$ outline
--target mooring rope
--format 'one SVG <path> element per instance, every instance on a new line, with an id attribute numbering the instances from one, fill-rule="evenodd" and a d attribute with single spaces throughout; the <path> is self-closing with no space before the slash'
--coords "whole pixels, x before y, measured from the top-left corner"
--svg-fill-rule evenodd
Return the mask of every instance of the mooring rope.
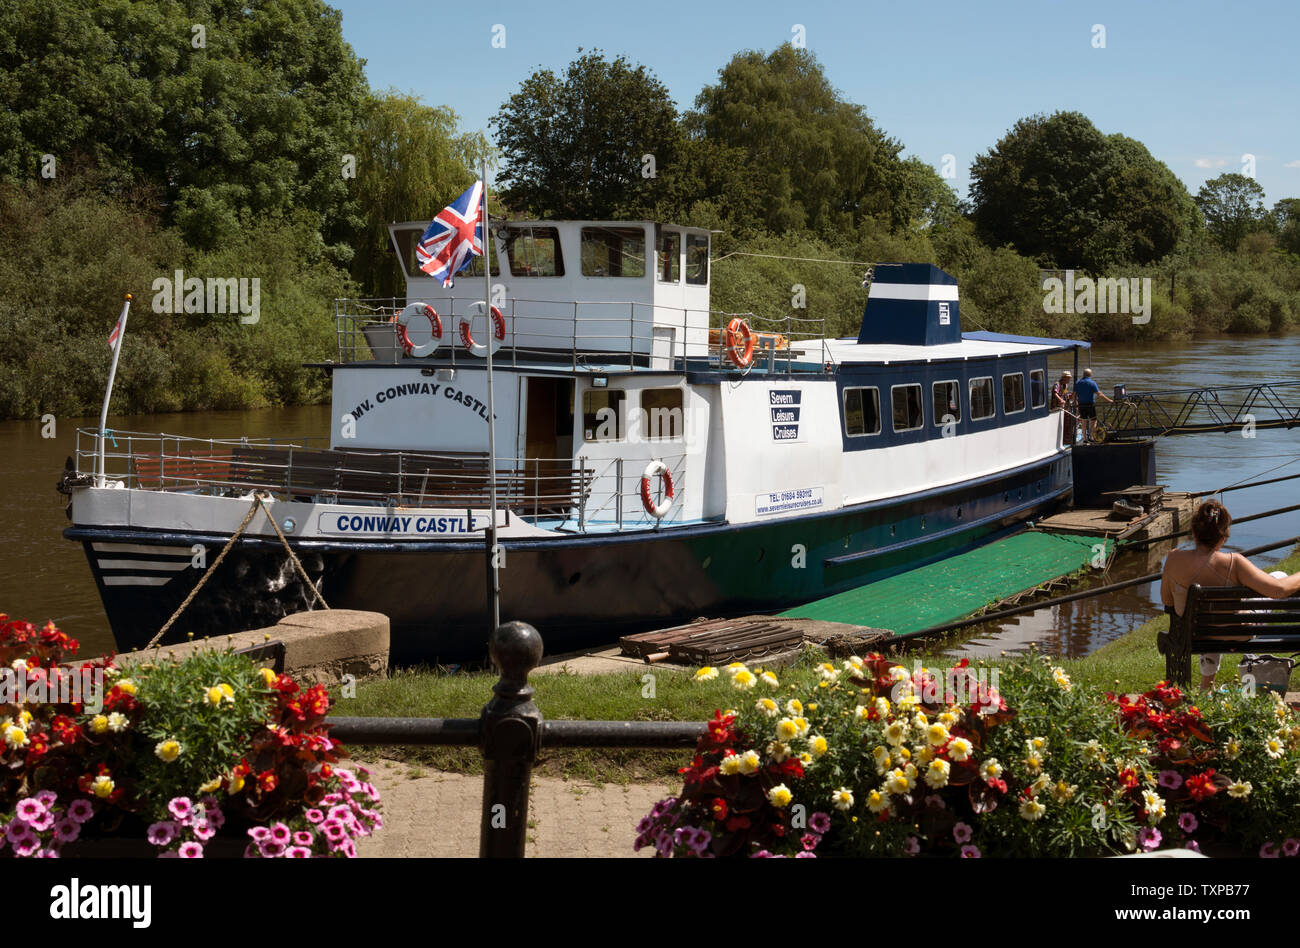
<path id="1" fill-rule="evenodd" d="M 242 522 L 226 543 L 220 553 L 183 601 L 159 631 L 144 647 L 145 650 L 154 647 L 195 598 L 252 520 L 259 508 L 263 510 L 300 574 L 317 599 L 326 610 L 330 608 L 311 580 L 269 511 L 265 509 L 262 495 L 254 491 L 254 500 Z"/>

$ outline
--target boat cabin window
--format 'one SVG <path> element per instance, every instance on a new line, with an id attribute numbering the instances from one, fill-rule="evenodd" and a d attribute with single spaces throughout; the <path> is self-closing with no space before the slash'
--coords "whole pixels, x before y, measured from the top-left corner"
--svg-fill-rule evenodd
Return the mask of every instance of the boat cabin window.
<path id="1" fill-rule="evenodd" d="M 681 234 L 677 232 L 661 232 L 657 239 L 657 258 L 656 275 L 659 282 L 672 283 L 680 283 L 681 277 Z"/>
<path id="2" fill-rule="evenodd" d="M 682 438 L 684 433 L 683 390 L 679 388 L 645 389 L 641 394 L 641 402 L 643 425 L 643 437 L 647 440 L 670 440 Z"/>
<path id="3" fill-rule="evenodd" d="M 584 440 L 589 442 L 604 441 L 617 441 L 623 438 L 625 392 L 617 389 L 586 390 L 583 395 L 583 418 Z"/>
<path id="4" fill-rule="evenodd" d="M 970 379 L 970 407 L 972 420 L 986 419 L 994 416 L 995 412 L 993 393 L 993 383 L 992 376 Z"/>
<path id="5" fill-rule="evenodd" d="M 407 277 L 418 277 L 425 276 L 419 268 L 416 252 L 416 248 L 423 231 L 416 228 L 404 228 L 393 231 L 393 237 L 404 272 Z"/>
<path id="6" fill-rule="evenodd" d="M 685 268 L 687 284 L 696 285 L 704 285 L 708 284 L 709 242 L 707 236 L 691 235 L 686 235 L 686 261 Z"/>
<path id="7" fill-rule="evenodd" d="M 474 277 L 483 277 L 483 258 L 480 254 L 471 257 L 469 266 L 458 275 L 463 278 Z M 493 241 L 488 239 L 488 250 L 491 269 L 491 276 L 495 277 L 500 275 L 500 261 Z"/>
<path id="8" fill-rule="evenodd" d="M 961 421 L 961 413 L 958 382 L 953 380 L 932 383 L 932 414 L 933 424 L 937 426 L 953 421 Z"/>
<path id="9" fill-rule="evenodd" d="M 641 228 L 622 228 L 588 227 L 581 230 L 581 272 L 584 277 L 644 277 L 646 264 L 645 234 Z"/>
<path id="10" fill-rule="evenodd" d="M 1044 406 L 1046 402 L 1046 393 L 1045 370 L 1031 370 L 1030 377 L 1031 407 L 1036 409 Z"/>
<path id="11" fill-rule="evenodd" d="M 906 384 L 891 387 L 891 397 L 893 417 L 893 431 L 898 432 L 915 430 L 923 427 L 922 393 L 920 384 Z"/>
<path id="12" fill-rule="evenodd" d="M 868 388 L 846 388 L 843 395 L 844 405 L 844 422 L 846 436 L 855 437 L 879 434 L 881 430 L 878 389 L 874 387 Z"/>
<path id="13" fill-rule="evenodd" d="M 506 251 L 511 275 L 515 277 L 555 277 L 565 275 L 557 228 L 551 227 L 515 227 L 507 227 Z"/>
<path id="14" fill-rule="evenodd" d="M 1025 405 L 1024 376 L 1022 372 L 1002 375 L 1003 399 L 1003 412 L 1008 415 L 1024 411 Z"/>

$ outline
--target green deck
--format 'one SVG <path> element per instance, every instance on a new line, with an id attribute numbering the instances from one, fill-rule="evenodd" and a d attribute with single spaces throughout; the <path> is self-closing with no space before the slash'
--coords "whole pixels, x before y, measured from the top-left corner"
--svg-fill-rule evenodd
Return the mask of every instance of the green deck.
<path id="1" fill-rule="evenodd" d="M 1096 544 L 1105 544 L 1109 556 L 1112 542 L 1094 537 L 1057 535 L 1033 531 L 1022 533 L 916 569 L 782 612 L 782 616 L 824 620 L 891 630 L 899 637 L 961 618 L 1005 598 L 1072 573 L 1092 560 Z"/>

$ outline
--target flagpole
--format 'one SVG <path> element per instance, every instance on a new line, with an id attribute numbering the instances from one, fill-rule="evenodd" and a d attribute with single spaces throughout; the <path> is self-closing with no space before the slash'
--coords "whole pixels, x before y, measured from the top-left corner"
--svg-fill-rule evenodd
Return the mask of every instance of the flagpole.
<path id="1" fill-rule="evenodd" d="M 482 250 L 484 263 L 485 293 L 484 297 L 487 341 L 487 405 L 489 432 L 489 458 L 490 518 L 487 534 L 487 554 L 489 558 L 488 586 L 491 614 L 490 636 L 500 624 L 500 592 L 496 525 L 497 521 L 497 499 L 493 381 L 493 350 L 492 337 L 494 329 L 492 317 L 490 254 L 491 233 L 488 212 L 487 168 L 485 155 L 481 161 L 482 181 L 482 209 L 481 218 L 483 230 Z"/>
<path id="2" fill-rule="evenodd" d="M 118 321 L 119 325 L 116 342 L 113 348 L 113 355 L 100 417 L 99 434 L 99 450 L 96 486 L 102 488 L 105 484 L 105 455 L 106 421 L 120 353 L 124 340 L 129 309 L 132 301 L 132 295 L 128 293 L 125 297 L 124 305 Z"/>

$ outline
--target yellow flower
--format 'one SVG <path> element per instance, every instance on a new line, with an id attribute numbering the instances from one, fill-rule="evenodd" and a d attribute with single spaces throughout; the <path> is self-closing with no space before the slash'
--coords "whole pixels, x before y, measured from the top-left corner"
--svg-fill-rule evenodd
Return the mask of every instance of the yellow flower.
<path id="1" fill-rule="evenodd" d="M 882 697 L 878 697 L 875 701 L 875 708 L 879 717 L 884 718 L 889 714 L 890 708 L 890 703 L 888 698 Z"/>
<path id="2" fill-rule="evenodd" d="M 1278 736 L 1274 735 L 1266 740 L 1264 745 L 1267 754 L 1270 758 L 1275 759 L 1281 758 L 1285 752 L 1285 746 Z"/>
<path id="3" fill-rule="evenodd" d="M 950 772 L 950 765 L 946 760 L 940 759 L 931 760 L 925 776 L 926 783 L 932 788 L 937 789 L 947 785 Z"/>
<path id="4" fill-rule="evenodd" d="M 970 741 L 964 738 L 958 737 L 952 739 L 948 747 L 949 755 L 953 761 L 962 762 L 966 761 L 970 756 L 973 751 L 973 746 Z"/>
<path id="5" fill-rule="evenodd" d="M 27 746 L 29 740 L 26 733 L 18 726 L 11 724 L 5 730 L 4 735 L 5 743 L 12 748 L 21 748 Z"/>
<path id="6" fill-rule="evenodd" d="M 174 739 L 168 739 L 163 741 L 158 742 L 155 747 L 155 755 L 165 763 L 170 763 L 176 760 L 180 755 L 182 751 L 182 745 Z"/>
<path id="7" fill-rule="evenodd" d="M 91 785 L 92 792 L 97 796 L 103 799 L 107 799 L 114 791 L 115 785 L 111 777 L 104 775 L 99 775 L 94 778 Z"/>
<path id="8" fill-rule="evenodd" d="M 905 747 L 899 747 L 897 753 L 902 761 L 910 760 L 912 755 L 910 750 Z"/>
<path id="9" fill-rule="evenodd" d="M 1045 812 L 1046 808 L 1043 804 L 1032 798 L 1027 798 L 1021 802 L 1019 810 L 1019 815 L 1024 819 L 1028 821 L 1036 821 L 1042 817 Z"/>
<path id="10" fill-rule="evenodd" d="M 784 741 L 788 741 L 792 740 L 799 735 L 799 725 L 792 719 L 787 717 L 780 720 L 777 725 L 776 734 L 779 739 Z"/>
<path id="11" fill-rule="evenodd" d="M 719 674 L 717 668 L 710 666 L 704 666 L 697 670 L 692 678 L 696 682 L 710 681 L 716 679 Z"/>
<path id="12" fill-rule="evenodd" d="M 1052 669 L 1052 676 L 1057 685 L 1064 691 L 1068 692 L 1072 690 L 1072 682 L 1065 670 L 1059 666 Z"/>
<path id="13" fill-rule="evenodd" d="M 906 794 L 911 787 L 911 782 L 903 770 L 895 769 L 889 773 L 886 779 L 885 788 L 888 793 L 899 795 Z"/>
<path id="14" fill-rule="evenodd" d="M 787 713 L 792 716 L 798 716 L 803 714 L 803 704 L 797 699 L 791 699 L 787 702 L 786 707 Z"/>
<path id="15" fill-rule="evenodd" d="M 949 741 L 950 735 L 947 727 L 941 723 L 936 723 L 929 726 L 926 732 L 928 742 L 931 746 L 940 747 Z"/>
<path id="16" fill-rule="evenodd" d="M 880 790 L 872 790 L 867 797 L 867 807 L 874 813 L 880 813 L 889 809 L 890 805 L 890 801 L 889 794 Z"/>
<path id="17" fill-rule="evenodd" d="M 720 772 L 725 775 L 735 775 L 740 773 L 741 767 L 741 761 L 740 757 L 734 754 L 729 754 L 722 759 L 719 765 Z"/>
<path id="18" fill-rule="evenodd" d="M 824 736 L 818 735 L 814 735 L 808 738 L 808 745 L 811 752 L 816 756 L 823 756 L 828 752 L 829 746 L 827 741 Z"/>
<path id="19" fill-rule="evenodd" d="M 137 695 L 137 685 L 130 679 L 124 679 L 116 683 L 116 686 L 126 693 L 133 695 Z"/>
<path id="20" fill-rule="evenodd" d="M 205 783 L 198 788 L 198 793 L 203 794 L 207 794 L 215 792 L 221 787 L 221 777 L 216 777 Z"/>
<path id="21" fill-rule="evenodd" d="M 767 746 L 766 751 L 771 758 L 778 763 L 784 762 L 790 755 L 792 751 L 788 744 L 778 741 L 771 741 Z"/>
<path id="22" fill-rule="evenodd" d="M 226 683 L 219 683 L 218 686 L 226 700 L 233 703 L 235 695 L 233 687 Z"/>
<path id="23" fill-rule="evenodd" d="M 759 768 L 760 758 L 757 752 L 751 749 L 740 756 L 740 760 L 739 769 L 742 774 L 749 775 L 756 773 Z"/>
<path id="24" fill-rule="evenodd" d="M 1042 757 L 1035 753 L 1030 753 L 1032 754 L 1023 761 L 1030 774 L 1037 774 L 1041 772 L 1042 764 Z"/>
<path id="25" fill-rule="evenodd" d="M 1040 752 L 1046 747 L 1047 742 L 1045 738 L 1041 737 L 1036 737 L 1027 742 L 1031 751 Z"/>
<path id="26" fill-rule="evenodd" d="M 792 792 L 783 784 L 779 784 L 769 790 L 767 796 L 770 803 L 777 808 L 784 808 L 792 801 Z"/>
<path id="27" fill-rule="evenodd" d="M 757 682 L 757 677 L 747 669 L 742 668 L 735 673 L 732 678 L 733 687 L 743 690 L 748 690 L 753 688 Z"/>
<path id="28" fill-rule="evenodd" d="M 755 707 L 769 717 L 774 717 L 779 711 L 779 706 L 770 698 L 764 697 L 757 701 Z"/>
<path id="29" fill-rule="evenodd" d="M 916 758 L 921 765 L 928 764 L 934 757 L 934 753 L 933 749 L 926 745 L 922 745 L 917 748 Z"/>
<path id="30" fill-rule="evenodd" d="M 1225 754 L 1228 759 L 1236 760 L 1241 753 L 1240 746 L 1235 738 L 1228 741 L 1225 747 Z"/>
<path id="31" fill-rule="evenodd" d="M 864 705 L 856 705 L 854 712 L 854 719 L 855 723 L 860 725 L 868 720 L 869 711 Z"/>
<path id="32" fill-rule="evenodd" d="M 843 787 L 836 789 L 832 794 L 832 802 L 835 808 L 845 812 L 854 806 L 854 798 L 850 789 Z"/>
<path id="33" fill-rule="evenodd" d="M 276 674 L 272 669 L 264 667 L 265 668 L 260 669 L 262 679 L 265 686 L 269 687 L 273 685 L 277 678 Z"/>
<path id="34" fill-rule="evenodd" d="M 953 709 L 942 712 L 938 717 L 938 721 L 946 727 L 950 729 L 960 720 L 960 712 Z"/>
<path id="35" fill-rule="evenodd" d="M 206 689 L 205 693 L 207 702 L 211 705 L 216 706 L 222 702 L 224 696 L 220 688 L 215 686 Z"/>
<path id="36" fill-rule="evenodd" d="M 803 736 L 807 734 L 810 728 L 810 726 L 806 718 L 802 717 L 796 717 L 794 722 L 798 729 L 798 736 Z"/>
<path id="37" fill-rule="evenodd" d="M 129 720 L 125 715 L 119 712 L 113 712 L 108 715 L 107 722 L 107 728 L 115 733 L 119 733 L 125 730 L 129 725 Z"/>
<path id="38" fill-rule="evenodd" d="M 809 703 L 806 709 L 810 712 L 816 711 L 818 707 L 818 703 Z"/>
<path id="39" fill-rule="evenodd" d="M 1053 789 L 1052 794 L 1055 801 L 1062 804 L 1067 802 L 1073 798 L 1077 789 L 1077 785 L 1067 785 L 1063 779 L 1057 783 Z"/>
<path id="40" fill-rule="evenodd" d="M 243 789 L 245 782 L 243 775 L 232 775 L 229 781 L 228 788 L 228 793 L 232 795 L 239 793 Z"/>
<path id="41" fill-rule="evenodd" d="M 740 670 L 747 669 L 747 666 L 742 662 L 737 661 L 731 663 L 724 668 L 727 674 L 734 677 Z"/>
<path id="42" fill-rule="evenodd" d="M 1244 799 L 1248 798 L 1253 788 L 1249 781 L 1238 781 L 1231 784 L 1228 788 L 1229 795 L 1237 799 Z"/>
<path id="43" fill-rule="evenodd" d="M 108 718 L 104 715 L 100 714 L 91 719 L 90 725 L 92 732 L 98 734 L 104 734 L 108 729 Z"/>
<path id="44" fill-rule="evenodd" d="M 987 782 L 993 780 L 1000 779 L 1003 772 L 1003 766 L 994 758 L 990 758 L 983 763 L 980 768 L 980 776 Z"/>
<path id="45" fill-rule="evenodd" d="M 759 676 L 762 682 L 772 688 L 779 688 L 779 681 L 773 673 L 769 671 L 765 671 Z"/>
<path id="46" fill-rule="evenodd" d="M 902 720 L 895 720 L 888 725 L 884 731 L 884 736 L 888 743 L 894 746 L 901 746 L 907 735 L 907 726 Z"/>
<path id="47" fill-rule="evenodd" d="M 929 722 L 927 717 L 923 711 L 917 711 L 911 723 L 918 731 L 925 732 L 929 726 Z"/>
<path id="48" fill-rule="evenodd" d="M 1034 781 L 1030 784 L 1029 789 L 1030 793 L 1036 795 L 1051 786 L 1051 780 L 1046 774 L 1042 774 Z"/>
<path id="49" fill-rule="evenodd" d="M 812 764 L 813 759 L 810 753 L 806 752 L 802 752 L 797 755 L 801 763 L 806 767 Z"/>

